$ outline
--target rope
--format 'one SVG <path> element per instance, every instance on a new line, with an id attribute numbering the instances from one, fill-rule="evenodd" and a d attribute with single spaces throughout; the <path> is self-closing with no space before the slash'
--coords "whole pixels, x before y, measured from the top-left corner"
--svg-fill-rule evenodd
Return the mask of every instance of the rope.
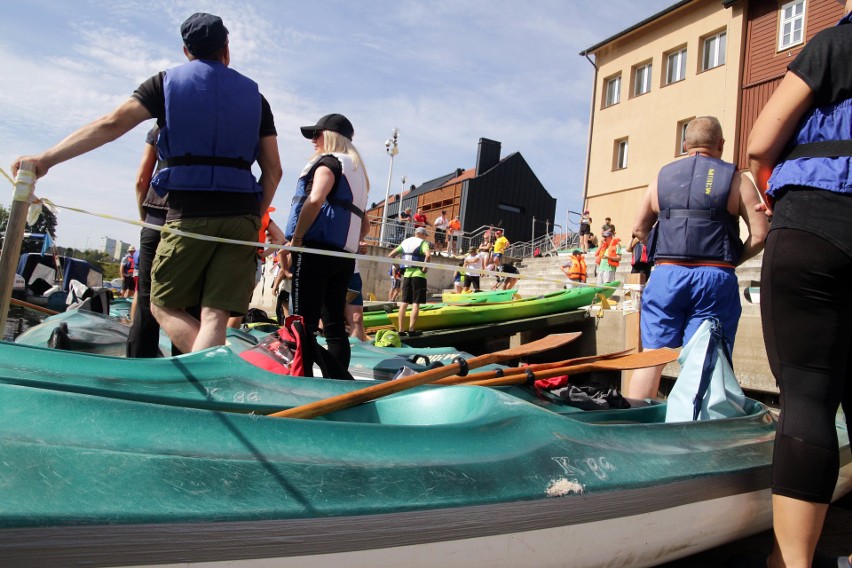
<path id="1" fill-rule="evenodd" d="M 381 256 L 362 255 L 354 253 L 323 250 L 270 243 L 254 242 L 203 235 L 183 231 L 165 226 L 156 225 L 137 220 L 83 209 L 55 203 L 47 198 L 39 198 L 33 204 L 43 204 L 50 208 L 66 210 L 141 227 L 190 238 L 219 243 L 245 245 L 253 247 L 322 255 L 326 256 L 384 263 L 390 265 L 399 263 L 400 259 Z M 508 277 L 524 280 L 555 283 L 563 286 L 567 283 L 563 280 L 519 274 L 512 274 L 496 271 L 467 269 L 471 272 L 476 272 L 481 276 Z M 428 263 L 420 261 L 406 260 L 405 265 L 454 272 L 459 266 Z M 572 287 L 591 286 L 591 287 L 617 290 L 619 287 L 608 287 L 594 284 L 569 282 Z M 14 182 L 1 167 L 0 172 L 15 186 Z"/>

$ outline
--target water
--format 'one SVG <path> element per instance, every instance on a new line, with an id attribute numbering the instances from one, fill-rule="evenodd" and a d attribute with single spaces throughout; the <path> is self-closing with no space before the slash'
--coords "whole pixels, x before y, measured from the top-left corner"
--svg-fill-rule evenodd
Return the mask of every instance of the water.
<path id="1" fill-rule="evenodd" d="M 17 306 L 11 306 L 9 312 L 3 334 L 3 340 L 12 341 L 19 335 L 28 328 L 41 323 L 46 316 L 32 310 Z"/>

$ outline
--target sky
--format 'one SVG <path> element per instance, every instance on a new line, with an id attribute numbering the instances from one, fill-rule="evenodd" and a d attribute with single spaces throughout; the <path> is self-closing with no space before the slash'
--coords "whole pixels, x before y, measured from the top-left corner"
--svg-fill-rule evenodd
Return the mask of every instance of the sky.
<path id="1" fill-rule="evenodd" d="M 135 0 L 32 0 L 0 3 L 0 167 L 11 175 L 11 164 L 17 156 L 42 152 L 78 128 L 118 107 L 147 77 L 185 62 L 179 30 L 181 22 L 196 11 L 221 15 L 230 33 L 231 67 L 257 81 L 273 110 L 284 174 L 275 197 L 273 219 L 284 225 L 298 176 L 313 150 L 297 129 L 333 112 L 345 114 L 355 126 L 354 141 L 364 159 L 371 181 L 370 203 L 377 202 L 409 185 L 417 185 L 459 169 L 474 167 L 480 137 L 502 142 L 502 156 L 519 151 L 557 203 L 556 223 L 576 229 L 581 206 L 594 67 L 580 52 L 673 4 L 675 0 L 613 0 L 598 3 L 587 0 L 371 0 L 358 1 L 254 0 L 229 1 Z M 115 142 L 52 168 L 36 185 L 36 194 L 62 205 L 113 216 L 136 218 L 135 177 L 151 120 L 145 122 Z M 103 236 L 138 244 L 139 227 L 118 221 L 60 209 L 57 231 L 59 246 L 95 249 Z M 393 128 L 399 128 L 398 152 L 392 163 L 384 146 Z M 13 186 L 0 176 L 0 204 L 10 207 Z"/>

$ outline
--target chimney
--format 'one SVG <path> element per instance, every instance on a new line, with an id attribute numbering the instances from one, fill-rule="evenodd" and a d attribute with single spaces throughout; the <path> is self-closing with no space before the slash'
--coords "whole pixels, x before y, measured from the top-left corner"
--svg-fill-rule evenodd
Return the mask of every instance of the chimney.
<path id="1" fill-rule="evenodd" d="M 476 175 L 479 176 L 493 167 L 500 161 L 501 143 L 496 141 L 485 138 L 480 138 L 479 142 L 477 159 L 476 164 Z"/>

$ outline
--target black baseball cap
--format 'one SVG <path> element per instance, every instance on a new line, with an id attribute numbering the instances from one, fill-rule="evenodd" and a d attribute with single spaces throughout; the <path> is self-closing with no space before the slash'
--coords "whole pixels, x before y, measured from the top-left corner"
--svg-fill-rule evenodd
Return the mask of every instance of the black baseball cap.
<path id="1" fill-rule="evenodd" d="M 305 138 L 312 139 L 316 131 L 325 130 L 336 132 L 351 140 L 354 135 L 354 128 L 349 120 L 343 114 L 330 114 L 322 117 L 314 126 L 304 126 L 300 127 L 302 133 Z"/>
<path id="2" fill-rule="evenodd" d="M 201 57 L 212 54 L 227 43 L 228 31 L 220 17 L 206 13 L 195 13 L 185 20 L 181 26 L 181 34 L 184 44 L 190 53 L 196 57 Z"/>

